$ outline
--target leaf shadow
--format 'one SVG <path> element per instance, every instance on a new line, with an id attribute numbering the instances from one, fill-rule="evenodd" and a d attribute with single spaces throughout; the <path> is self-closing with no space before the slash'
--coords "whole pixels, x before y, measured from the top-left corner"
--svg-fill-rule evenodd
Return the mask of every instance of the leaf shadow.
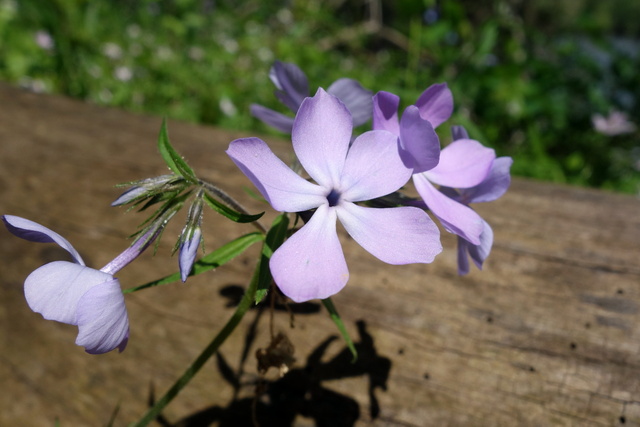
<path id="1" fill-rule="evenodd" d="M 221 352 L 216 357 L 219 373 L 234 390 L 233 398 L 226 406 L 216 405 L 203 409 L 172 423 L 161 415 L 156 421 L 164 427 L 195 427 L 216 425 L 220 427 L 293 426 L 299 416 L 311 419 L 319 427 L 353 427 L 361 415 L 360 405 L 352 396 L 325 388 L 324 382 L 363 376 L 368 377 L 369 417 L 374 420 L 380 413 L 380 405 L 375 392 L 379 389 L 386 391 L 392 360 L 377 353 L 373 338 L 368 332 L 366 322 L 362 320 L 356 322 L 359 339 L 353 340 L 359 356 L 355 362 L 346 344 L 333 358 L 323 362 L 323 357 L 332 344 L 340 338 L 335 335 L 330 335 L 317 345 L 308 356 L 304 366 L 291 369 L 280 379 L 255 381 L 243 384 L 242 379 L 250 348 L 255 342 L 257 325 L 262 313 L 267 309 L 259 305 L 254 319 L 245 334 L 244 348 L 240 356 L 240 368 L 234 371 Z M 260 397 L 238 397 L 240 389 L 247 386 L 254 386 Z M 150 405 L 154 402 L 151 396 Z"/>

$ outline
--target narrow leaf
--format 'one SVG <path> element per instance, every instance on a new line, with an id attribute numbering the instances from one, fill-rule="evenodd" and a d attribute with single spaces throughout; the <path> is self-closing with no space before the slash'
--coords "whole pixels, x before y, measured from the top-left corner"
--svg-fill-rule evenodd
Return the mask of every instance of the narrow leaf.
<path id="1" fill-rule="evenodd" d="M 189 181 L 193 182 L 197 182 L 197 178 L 194 172 L 183 159 L 175 150 L 170 143 L 166 125 L 166 118 L 162 123 L 162 124 L 158 140 L 158 148 L 163 159 L 171 170 L 178 175 L 183 177 Z"/>
<path id="2" fill-rule="evenodd" d="M 226 205 L 220 202 L 207 193 L 205 193 L 204 198 L 208 205 L 217 212 L 235 222 L 242 223 L 248 223 L 256 221 L 264 215 L 264 212 L 255 215 L 251 215 L 243 214 L 232 209 Z"/>
<path id="3" fill-rule="evenodd" d="M 267 294 L 272 280 L 271 273 L 269 267 L 269 260 L 274 252 L 283 242 L 286 236 L 288 230 L 289 220 L 286 213 L 282 213 L 274 219 L 271 227 L 267 233 L 261 256 L 260 280 L 258 286 L 255 303 L 257 304 L 262 301 Z"/>
<path id="4" fill-rule="evenodd" d="M 356 362 L 358 355 L 354 344 L 347 331 L 345 326 L 340 317 L 331 299 L 327 298 L 322 300 L 323 304 L 330 314 L 331 319 L 333 320 L 342 336 L 347 346 L 351 352 L 353 356 L 352 363 Z"/>
<path id="5" fill-rule="evenodd" d="M 242 253 L 248 248 L 255 243 L 263 240 L 264 236 L 258 232 L 253 232 L 240 237 L 224 245 L 216 250 L 205 256 L 195 263 L 189 276 L 197 275 L 216 268 L 223 265 L 229 261 Z M 181 280 L 180 272 L 178 272 L 157 280 L 135 287 L 124 290 L 123 293 L 129 293 L 134 292 L 151 287 L 173 283 Z"/>

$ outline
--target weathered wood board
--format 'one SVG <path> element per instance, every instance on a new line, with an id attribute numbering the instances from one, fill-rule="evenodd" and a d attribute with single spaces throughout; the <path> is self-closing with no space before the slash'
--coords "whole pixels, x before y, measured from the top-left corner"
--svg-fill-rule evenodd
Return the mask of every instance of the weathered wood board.
<path id="1" fill-rule="evenodd" d="M 495 203 L 475 206 L 495 230 L 495 246 L 484 271 L 459 278 L 456 273 L 455 239 L 443 232 L 444 251 L 433 264 L 396 267 L 380 263 L 341 233 L 352 279 L 334 301 L 360 349 L 360 360 L 352 365 L 323 307 L 315 302 L 295 307 L 295 329 L 289 329 L 289 315 L 280 306 L 275 314 L 275 329 L 286 333 L 295 346 L 297 362 L 285 379 L 271 385 L 257 407 L 263 425 L 492 426 L 640 426 L 640 199 L 628 196 L 516 179 L 507 195 Z M 114 425 L 126 425 L 144 414 L 152 388 L 156 397 L 164 392 L 192 361 L 232 313 L 232 302 L 251 274 L 257 247 L 215 272 L 172 285 L 127 295 L 132 337 L 126 352 L 91 357 L 74 344 L 76 328 L 47 321 L 28 309 L 22 293 L 23 278 L 43 263 L 64 257 L 64 250 L 16 239 L 2 228 L 0 239 L 0 426 L 54 425 L 56 419 L 63 426 L 106 425 L 117 406 Z M 127 246 L 126 237 L 144 217 L 108 206 L 119 193 L 113 184 L 166 173 L 155 146 L 161 119 L 102 108 L 59 97 L 31 94 L 0 84 L 0 211 L 33 219 L 61 233 L 75 245 L 90 266 L 101 267 Z M 269 311 L 253 310 L 220 352 L 165 411 L 163 424 L 240 426 L 249 424 L 253 394 L 258 378 L 253 352 L 269 343 Z M 169 133 L 174 144 L 200 175 L 221 185 L 255 211 L 265 208 L 241 190 L 250 184 L 223 152 L 230 141 L 242 135 L 214 128 L 169 121 Z M 155 257 L 149 252 L 117 275 L 126 288 L 175 272 L 178 260 L 169 256 L 181 224 L 175 223 L 168 230 Z M 207 251 L 252 228 L 227 222 L 210 211 L 205 217 Z M 271 137 L 268 141 L 286 157 L 288 145 Z M 235 389 L 228 378 L 243 372 Z"/>

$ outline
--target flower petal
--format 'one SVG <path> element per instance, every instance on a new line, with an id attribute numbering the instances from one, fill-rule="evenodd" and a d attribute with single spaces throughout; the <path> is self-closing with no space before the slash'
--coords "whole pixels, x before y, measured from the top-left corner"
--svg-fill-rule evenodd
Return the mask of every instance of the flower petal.
<path id="1" fill-rule="evenodd" d="M 428 215 L 421 209 L 410 207 L 384 208 L 373 208 L 361 207 L 351 203 L 343 203 L 337 210 L 338 217 L 349 234 L 365 249 L 379 259 L 387 263 L 395 265 L 413 263 L 430 263 L 442 250 L 439 230 Z"/>
<path id="2" fill-rule="evenodd" d="M 466 139 L 460 139 L 453 142 L 443 149 L 440 154 L 440 160 L 437 166 L 425 173 L 429 180 L 437 184 L 449 187 L 462 188 L 468 188 L 479 184 L 486 178 L 490 170 L 495 157 L 495 153 L 493 149 L 485 147 L 480 143 L 474 140 Z"/>
<path id="3" fill-rule="evenodd" d="M 350 112 L 352 116 L 354 127 L 364 124 L 372 117 L 372 97 L 373 93 L 361 86 L 359 82 L 355 80 L 347 78 L 341 78 L 332 83 L 327 90 L 327 93 L 334 95 L 342 101 Z"/>
<path id="4" fill-rule="evenodd" d="M 425 119 L 431 122 L 432 126 L 435 128 L 450 118 L 453 111 L 453 95 L 445 82 L 440 84 L 435 84 L 426 89 L 417 100 L 415 105 L 419 108 L 421 116 Z"/>
<path id="5" fill-rule="evenodd" d="M 483 220 L 483 231 L 480 237 L 480 245 L 474 245 L 469 247 L 469 254 L 471 258 L 479 269 L 482 270 L 483 263 L 489 255 L 492 247 L 493 241 L 493 232 L 491 228 L 487 222 Z"/>
<path id="6" fill-rule="evenodd" d="M 198 249 L 199 248 L 202 235 L 200 228 L 196 228 L 188 239 L 184 241 L 180 247 L 179 260 L 179 267 L 181 274 L 181 278 L 182 282 L 185 282 L 194 264 Z"/>
<path id="7" fill-rule="evenodd" d="M 416 106 L 410 106 L 405 109 L 400 122 L 400 142 L 403 149 L 408 153 L 412 160 L 412 165 L 415 174 L 433 169 L 438 164 L 440 157 L 440 144 L 438 136 L 430 122 L 422 118 L 418 109 Z"/>
<path id="8" fill-rule="evenodd" d="M 350 113 L 343 103 L 334 96 L 328 94 L 320 87 L 314 97 L 305 99 L 302 104 L 295 119 L 292 131 L 292 141 L 294 150 L 301 164 L 306 171 L 317 183 L 326 188 L 334 188 L 338 185 L 340 176 L 342 172 L 352 134 L 352 119 Z"/>
<path id="9" fill-rule="evenodd" d="M 65 261 L 57 261 L 45 265 L 32 272 L 25 281 L 24 288 L 25 295 L 28 305 L 33 311 L 41 314 L 46 319 L 74 325 L 77 325 L 76 313 L 79 301 L 86 292 L 93 287 L 102 283 L 113 279 L 112 275 L 81 265 Z"/>
<path id="10" fill-rule="evenodd" d="M 455 201 L 438 191 L 429 181 L 424 174 L 413 174 L 413 179 L 416 189 L 429 209 L 436 215 L 446 229 L 455 234 L 463 237 L 474 244 L 480 244 L 480 235 L 483 229 L 482 219 L 478 214 L 469 207 Z"/>
<path id="11" fill-rule="evenodd" d="M 400 132 L 398 115 L 399 99 L 398 95 L 383 91 L 379 91 L 373 98 L 373 130 L 385 130 L 389 131 L 395 135 L 399 136 Z"/>
<path id="12" fill-rule="evenodd" d="M 287 116 L 265 107 L 257 104 L 251 104 L 250 111 L 252 115 L 268 125 L 282 132 L 289 134 L 291 133 L 294 119 L 291 117 Z"/>
<path id="13" fill-rule="evenodd" d="M 464 126 L 459 125 L 455 125 L 451 127 L 452 136 L 452 140 L 454 141 L 460 139 L 470 139 L 468 133 L 464 127 Z"/>
<path id="14" fill-rule="evenodd" d="M 460 189 L 461 198 L 468 203 L 472 203 L 487 202 L 495 200 L 502 196 L 507 190 L 510 185 L 511 179 L 510 174 L 510 170 L 513 160 L 509 157 L 500 157 L 495 160 L 487 177 L 477 186 L 467 189 Z"/>
<path id="15" fill-rule="evenodd" d="M 476 266 L 481 270 L 484 262 L 489 255 L 493 242 L 493 232 L 489 224 L 483 221 L 483 231 L 480 237 L 480 245 L 474 245 L 458 235 L 458 275 L 464 275 L 468 274 L 470 270 L 468 257 L 470 256 Z"/>
<path id="16" fill-rule="evenodd" d="M 77 318 L 77 324 L 79 328 L 79 333 L 76 340 L 76 344 L 85 347 L 86 352 L 92 354 L 100 354 L 108 352 L 116 348 L 121 352 L 125 349 L 129 336 L 129 324 L 124 297 L 117 279 L 113 278 L 92 288 L 83 295 L 78 303 Z"/>
<path id="17" fill-rule="evenodd" d="M 326 190 L 319 186 L 305 180 L 290 169 L 272 152 L 265 142 L 257 138 L 243 138 L 231 142 L 226 152 L 234 162 L 253 183 L 272 206 L 275 210 L 287 212 L 298 212 L 314 208 L 326 202 Z"/>
<path id="18" fill-rule="evenodd" d="M 57 233 L 37 223 L 27 219 L 11 215 L 3 215 L 2 218 L 8 230 L 13 234 L 28 241 L 46 243 L 56 243 L 71 254 L 78 264 L 85 265 L 79 253 L 73 247 L 69 241 Z"/>
<path id="19" fill-rule="evenodd" d="M 459 236 L 457 236 L 457 255 L 458 271 L 458 275 L 463 276 L 469 273 L 470 269 L 469 261 L 468 256 L 468 251 L 473 245 L 466 240 Z"/>
<path id="20" fill-rule="evenodd" d="M 334 208 L 329 208 L 327 203 L 318 208 L 307 224 L 297 231 L 276 250 L 270 259 L 270 268 L 275 282 L 283 293 L 294 301 L 301 302 L 313 299 L 324 299 L 333 295 L 340 291 L 348 281 L 349 273 L 341 246 L 336 231 L 336 213 Z"/>
<path id="21" fill-rule="evenodd" d="M 340 183 L 339 189 L 342 193 L 342 198 L 351 202 L 368 200 L 392 193 L 407 183 L 411 176 L 412 169 L 405 167 L 400 155 L 396 136 L 389 132 L 382 130 L 377 130 L 364 133 L 355 139 L 348 153 Z"/>
<path id="22" fill-rule="evenodd" d="M 276 61 L 270 70 L 269 77 L 277 88 L 276 95 L 279 99 L 282 102 L 295 113 L 296 113 L 303 100 L 309 95 L 309 90 L 307 77 L 298 66 L 292 63 L 288 63 Z"/>

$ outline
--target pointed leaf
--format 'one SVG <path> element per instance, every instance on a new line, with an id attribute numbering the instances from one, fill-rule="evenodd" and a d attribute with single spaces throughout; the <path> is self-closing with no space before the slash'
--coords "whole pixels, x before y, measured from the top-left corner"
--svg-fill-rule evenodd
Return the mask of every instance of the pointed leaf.
<path id="1" fill-rule="evenodd" d="M 334 321 L 348 348 L 351 352 L 353 356 L 352 363 L 356 362 L 358 356 L 357 351 L 353 342 L 347 331 L 345 326 L 340 317 L 331 299 L 327 298 L 322 300 L 322 302 L 326 309 L 329 311 L 331 319 Z"/>
<path id="2" fill-rule="evenodd" d="M 175 150 L 170 143 L 167 131 L 166 122 L 166 118 L 162 123 L 162 124 L 158 140 L 158 148 L 162 157 L 170 169 L 177 174 L 192 182 L 197 182 L 197 178 L 194 172 L 183 159 Z"/>
<path id="3" fill-rule="evenodd" d="M 264 215 L 264 212 L 258 214 L 252 215 L 243 214 L 234 210 L 226 205 L 213 198 L 208 192 L 204 194 L 204 199 L 211 208 L 217 212 L 235 222 L 242 223 L 248 223 L 256 221 Z"/>

